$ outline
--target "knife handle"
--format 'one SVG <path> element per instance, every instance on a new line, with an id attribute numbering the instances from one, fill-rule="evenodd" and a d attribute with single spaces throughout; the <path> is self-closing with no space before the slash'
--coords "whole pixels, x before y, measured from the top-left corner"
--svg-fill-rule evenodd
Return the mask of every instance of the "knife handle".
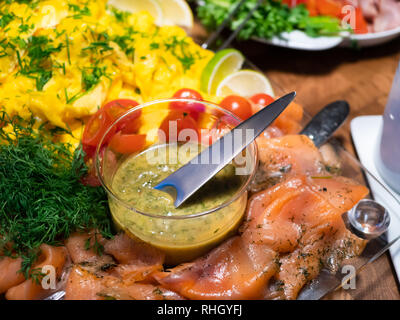
<path id="1" fill-rule="evenodd" d="M 309 137 L 314 143 L 318 148 L 325 143 L 340 126 L 341 126 L 348 116 L 350 111 L 349 104 L 345 101 L 340 100 L 329 104 L 320 111 L 312 119 L 305 127 L 300 133 Z"/>

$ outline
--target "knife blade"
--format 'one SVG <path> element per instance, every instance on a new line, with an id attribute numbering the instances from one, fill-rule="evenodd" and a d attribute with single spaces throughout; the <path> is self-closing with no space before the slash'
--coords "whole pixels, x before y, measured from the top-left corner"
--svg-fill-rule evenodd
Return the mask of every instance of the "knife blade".
<path id="1" fill-rule="evenodd" d="M 345 101 L 339 100 L 329 104 L 316 114 L 300 133 L 309 137 L 314 143 L 318 147 L 324 144 L 332 135 L 344 122 L 349 114 L 350 110 L 349 104 Z"/>
<path id="2" fill-rule="evenodd" d="M 292 92 L 282 97 L 261 110 L 245 121 L 242 122 L 232 130 L 219 139 L 186 164 L 155 186 L 154 188 L 165 192 L 171 195 L 175 199 L 174 203 L 175 207 L 179 206 L 192 195 L 208 181 L 231 161 L 269 126 L 295 98 L 296 93 Z M 219 154 L 219 161 L 213 161 L 212 155 Z"/>

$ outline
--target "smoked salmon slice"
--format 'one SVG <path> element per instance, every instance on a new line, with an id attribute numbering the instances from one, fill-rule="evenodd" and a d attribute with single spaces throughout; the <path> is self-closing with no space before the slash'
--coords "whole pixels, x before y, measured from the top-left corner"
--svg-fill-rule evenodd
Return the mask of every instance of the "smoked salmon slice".
<path id="1" fill-rule="evenodd" d="M 41 271 L 44 266 L 51 266 L 55 268 L 56 277 L 60 276 L 66 261 L 67 253 L 65 247 L 58 247 L 50 246 L 46 244 L 42 244 L 40 247 L 40 253 L 39 260 L 35 265 L 34 263 L 33 269 Z M 10 288 L 6 293 L 6 299 L 11 300 L 35 300 L 42 299 L 49 295 L 49 290 L 43 288 L 40 281 L 38 282 L 32 279 L 28 279 L 17 285 Z"/>
<path id="2" fill-rule="evenodd" d="M 287 177 L 301 175 L 322 175 L 326 172 L 323 159 L 318 149 L 308 137 L 303 135 L 286 135 L 286 136 L 275 138 L 268 138 L 261 136 L 256 140 L 258 149 L 259 161 L 259 167 L 255 178 L 251 185 L 251 189 L 254 193 L 265 189 L 281 181 Z"/>
<path id="3" fill-rule="evenodd" d="M 342 219 L 342 214 L 351 209 L 354 205 L 368 194 L 368 189 L 347 178 L 339 177 L 322 178 L 299 176 L 287 180 L 267 190 L 254 195 L 249 201 L 247 217 L 247 221 L 243 228 L 242 238 L 249 243 L 264 243 L 280 253 L 280 268 L 278 274 L 273 278 L 277 279 L 285 299 L 295 299 L 303 286 L 318 275 L 322 267 L 327 267 L 332 270 L 336 267 L 345 259 L 360 254 L 366 242 L 358 238 L 348 231 Z"/>
<path id="4" fill-rule="evenodd" d="M 195 262 L 184 264 L 172 269 L 168 272 L 155 274 L 155 278 L 164 287 L 172 290 L 189 299 L 255 299 L 259 297 L 270 278 L 274 275 L 277 270 L 276 260 L 276 253 L 266 246 L 262 245 L 246 243 L 241 237 L 237 236 L 228 240 L 205 256 L 194 261 Z"/>
<path id="5" fill-rule="evenodd" d="M 136 283 L 132 284 L 128 284 L 123 280 L 113 276 L 108 275 L 104 276 L 98 276 L 86 270 L 79 266 L 74 266 L 71 271 L 70 275 L 67 282 L 65 299 L 68 300 L 181 300 L 184 298 L 174 292 L 161 287 L 150 284 Z"/>
<path id="6" fill-rule="evenodd" d="M 241 229 L 242 234 L 228 240 L 205 256 L 194 261 L 174 268 L 167 272 L 154 274 L 154 278 L 163 286 L 176 292 L 189 299 L 257 299 L 263 296 L 270 280 L 277 280 L 281 285 L 284 299 L 295 299 L 303 286 L 318 275 L 320 269 L 330 257 L 335 257 L 337 265 L 342 262 L 337 253 L 345 248 L 339 244 L 352 240 L 350 252 L 360 254 L 363 241 L 352 235 L 346 228 L 341 215 L 367 195 L 368 189 L 349 179 L 331 177 L 328 183 L 323 179 L 315 179 L 305 176 L 296 176 L 287 179 L 271 188 L 252 196 L 249 200 L 245 222 Z"/>
<path id="7" fill-rule="evenodd" d="M 163 263 L 166 255 L 159 250 L 145 243 L 138 240 L 134 240 L 124 233 L 120 233 L 110 240 L 105 243 L 105 252 L 113 256 L 119 264 L 113 269 L 126 283 L 130 283 L 132 284 L 139 281 L 144 281 L 149 279 L 152 273 L 163 270 Z"/>
<path id="8" fill-rule="evenodd" d="M 9 257 L 0 257 L 0 294 L 5 293 L 8 289 L 21 283 L 26 280 L 23 273 L 19 272 L 21 269 L 21 265 L 22 259 L 18 258 L 14 259 Z"/>

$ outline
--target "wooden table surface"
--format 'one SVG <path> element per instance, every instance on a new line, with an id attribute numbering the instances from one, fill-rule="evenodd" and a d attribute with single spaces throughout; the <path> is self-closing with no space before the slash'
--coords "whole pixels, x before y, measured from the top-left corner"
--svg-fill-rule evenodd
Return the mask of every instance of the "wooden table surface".
<path id="1" fill-rule="evenodd" d="M 325 105 L 335 100 L 347 100 L 351 107 L 351 115 L 341 131 L 341 138 L 346 149 L 354 153 L 354 149 L 349 130 L 350 120 L 360 115 L 374 115 L 383 113 L 396 69 L 400 59 L 400 38 L 383 46 L 359 50 L 339 48 L 323 52 L 313 52 L 297 51 L 263 45 L 249 41 L 245 43 L 235 43 L 234 46 L 241 50 L 249 59 L 268 75 L 272 82 L 278 85 L 286 91 L 296 90 L 300 101 L 311 115 L 315 114 Z M 343 290 L 330 294 L 328 299 L 400 299 L 400 289 L 389 254 L 385 254 L 362 271 L 357 279 L 357 290 Z"/>

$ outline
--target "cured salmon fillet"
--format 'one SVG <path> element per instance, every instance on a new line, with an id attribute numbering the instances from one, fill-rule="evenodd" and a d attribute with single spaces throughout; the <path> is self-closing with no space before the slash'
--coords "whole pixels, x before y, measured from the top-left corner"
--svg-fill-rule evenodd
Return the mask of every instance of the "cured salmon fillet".
<path id="1" fill-rule="evenodd" d="M 363 249 L 365 242 L 348 231 L 342 219 L 342 214 L 351 209 L 354 205 L 368 194 L 367 188 L 343 177 L 335 177 L 321 179 L 299 176 L 287 180 L 265 191 L 254 195 L 249 201 L 247 219 L 242 236 L 249 243 L 264 243 L 280 253 L 281 259 L 279 260 L 280 268 L 275 278 L 279 281 L 281 290 L 285 299 L 295 299 L 303 286 L 318 275 L 322 267 L 333 264 L 337 267 L 344 259 L 360 254 Z"/>
<path id="2" fill-rule="evenodd" d="M 259 161 L 259 167 L 255 178 L 251 186 L 252 192 L 257 192 L 273 185 L 281 181 L 288 176 L 305 175 L 320 175 L 324 174 L 325 170 L 324 162 L 319 150 L 307 136 L 301 135 L 286 135 L 286 136 L 275 138 L 268 138 L 261 136 L 256 140 L 258 149 Z"/>
<path id="3" fill-rule="evenodd" d="M 155 279 L 157 279 L 161 285 L 176 292 L 189 299 L 255 299 L 259 297 L 270 278 L 274 275 L 277 270 L 276 260 L 276 253 L 267 246 L 247 243 L 241 237 L 237 236 L 228 240 L 205 256 L 194 261 L 195 262 L 184 264 L 172 269 L 168 272 L 155 274 Z"/>
<path id="4" fill-rule="evenodd" d="M 165 273 L 157 273 L 153 276 L 162 286 L 177 292 L 188 299 L 256 299 L 262 297 L 265 289 L 272 277 L 282 283 L 284 298 L 295 299 L 300 289 L 318 274 L 322 265 L 320 263 L 335 255 L 335 250 L 344 249 L 337 244 L 350 238 L 354 241 L 349 252 L 359 254 L 363 247 L 363 241 L 352 235 L 346 228 L 341 216 L 345 212 L 351 209 L 353 205 L 366 196 L 368 189 L 348 179 L 331 177 L 329 182 L 304 176 L 297 176 L 288 179 L 272 188 L 254 195 L 250 198 L 247 211 L 246 221 L 241 230 L 242 234 L 228 240 L 205 256 L 194 261 L 174 268 Z"/>
<path id="5" fill-rule="evenodd" d="M 105 245 L 105 252 L 113 256 L 119 264 L 113 270 L 127 283 L 134 283 L 138 281 L 143 281 L 148 280 L 153 272 L 160 271 L 162 270 L 165 256 L 161 251 L 145 243 L 131 239 L 129 236 L 124 233 L 120 233 L 111 240 L 107 241 Z"/>
<path id="6" fill-rule="evenodd" d="M 25 279 L 24 275 L 20 272 L 22 259 L 18 258 L 14 259 L 9 257 L 0 257 L 0 294 L 2 294 L 12 287 L 22 283 Z"/>
<path id="7" fill-rule="evenodd" d="M 105 239 L 99 234 L 94 231 L 87 233 L 74 233 L 64 242 L 73 263 L 79 265 L 87 270 L 97 274 L 102 274 L 104 269 L 115 265 L 115 261 L 110 255 L 104 254 L 99 254 L 100 252 L 95 250 L 96 246 L 103 248 L 107 240 Z"/>
<path id="8" fill-rule="evenodd" d="M 123 279 L 110 275 L 102 276 L 98 276 L 90 272 L 79 266 L 74 266 L 71 271 L 70 275 L 67 282 L 65 299 L 68 300 L 130 300 L 179 300 L 184 299 L 176 293 L 156 285 L 139 283 L 131 283 L 127 284 Z"/>
<path id="9" fill-rule="evenodd" d="M 41 299 L 45 297 L 49 294 L 49 291 L 43 288 L 40 282 L 37 282 L 32 279 L 28 279 L 17 285 L 10 288 L 6 293 L 6 299 L 11 300 L 36 300 Z M 41 255 L 39 256 L 39 260 L 35 265 L 34 263 L 33 269 L 41 270 L 45 266 L 51 266 L 55 268 L 56 274 L 58 276 L 60 276 L 64 266 L 66 260 L 67 254 L 65 247 L 56 247 L 43 244 L 40 247 Z"/>
<path id="10" fill-rule="evenodd" d="M 93 300 L 116 299 L 134 299 L 138 300 L 155 299 L 182 299 L 182 297 L 173 292 L 151 283 L 155 281 L 151 276 L 154 272 L 158 272 L 162 270 L 165 255 L 158 250 L 145 243 L 133 240 L 124 233 L 120 233 L 109 240 L 104 239 L 100 241 L 104 247 L 104 252 L 100 255 L 92 250 L 87 250 L 83 244 L 88 238 L 88 234 L 76 234 L 67 241 L 67 246 L 71 254 L 72 259 L 76 264 L 72 269 L 67 281 L 66 290 L 66 300 Z M 111 259 L 111 263 L 107 262 Z"/>

